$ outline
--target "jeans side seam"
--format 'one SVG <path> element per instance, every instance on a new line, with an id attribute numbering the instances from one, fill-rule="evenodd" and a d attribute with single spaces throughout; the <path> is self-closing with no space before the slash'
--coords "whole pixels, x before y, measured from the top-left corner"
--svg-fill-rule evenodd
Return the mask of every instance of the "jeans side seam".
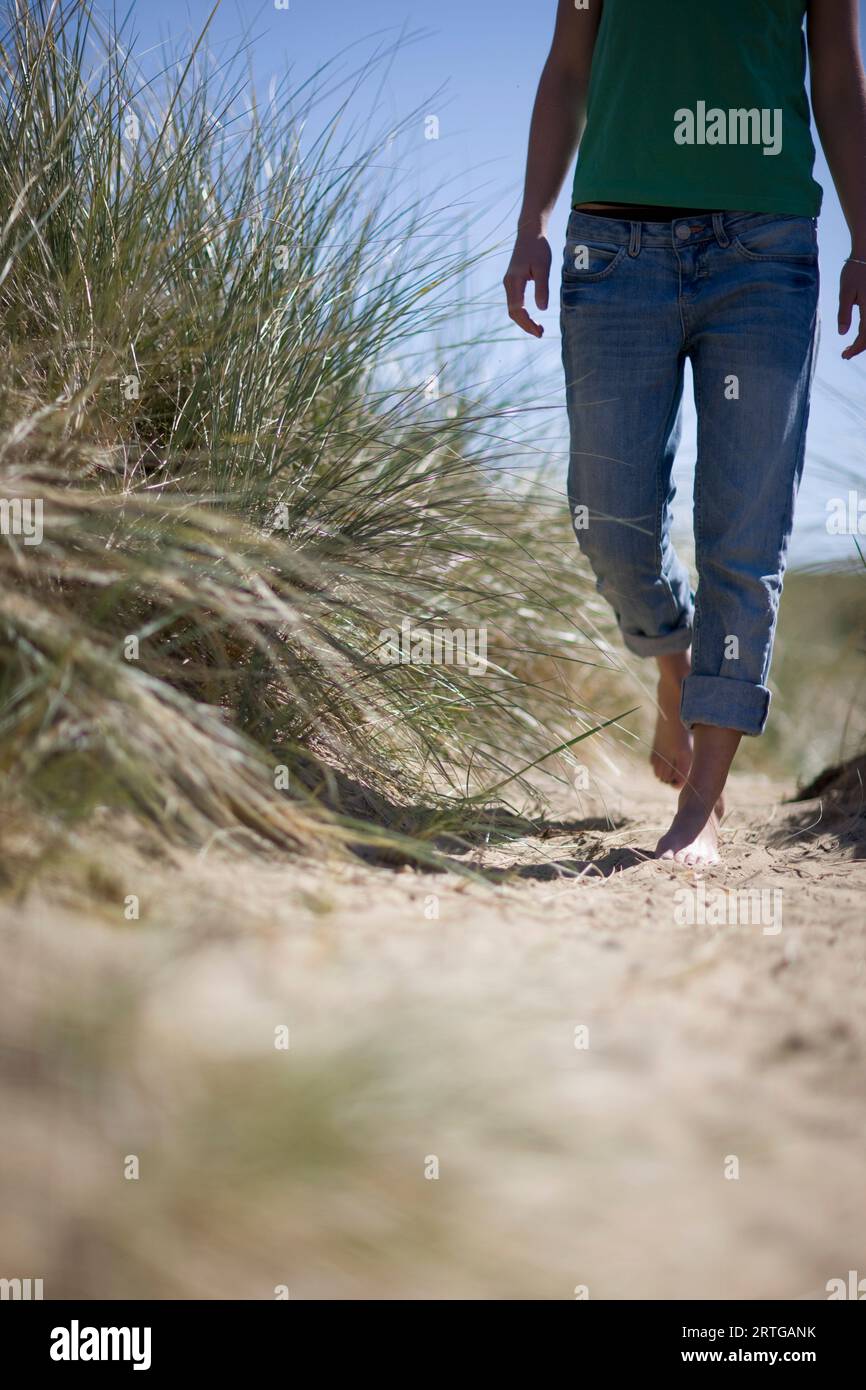
<path id="1" fill-rule="evenodd" d="M 778 562 L 779 566 L 778 573 L 779 586 L 775 601 L 777 615 L 784 583 L 784 577 L 787 567 L 787 548 L 793 529 L 796 506 L 796 494 L 799 490 L 805 459 L 805 444 L 811 404 L 811 390 L 817 358 L 820 306 L 816 296 L 815 316 L 813 320 L 809 352 L 805 365 L 804 382 L 802 395 L 798 441 L 795 457 L 795 465 L 790 487 L 787 494 L 782 522 Z M 762 683 L 767 683 L 775 640 L 775 623 L 767 647 L 762 673 Z"/>
<path id="2" fill-rule="evenodd" d="M 665 451 L 679 406 L 678 397 L 680 390 L 680 377 L 678 369 L 675 381 L 673 395 L 666 418 L 664 435 L 656 457 L 656 508 L 655 543 L 658 560 L 658 572 L 665 585 L 673 613 L 677 619 L 681 619 L 681 608 L 676 599 L 664 561 L 662 546 L 662 520 L 667 498 L 662 499 L 662 483 L 661 472 Z"/>
<path id="3" fill-rule="evenodd" d="M 817 357 L 817 345 L 819 306 L 816 298 L 816 306 L 811 333 L 809 352 L 805 365 L 804 384 L 801 403 L 799 431 L 797 449 L 795 455 L 795 477 L 798 487 L 805 459 L 805 444 L 811 404 L 811 389 Z M 793 487 L 788 494 L 785 510 L 783 534 L 792 530 L 796 505 Z"/>
<path id="4" fill-rule="evenodd" d="M 695 566 L 698 577 L 698 590 L 700 586 L 701 563 L 702 555 L 701 513 L 702 501 L 701 474 L 703 420 L 701 400 L 700 373 L 695 371 L 693 362 L 693 386 L 696 414 L 696 458 L 693 485 L 693 529 L 695 553 Z M 700 624 L 700 606 L 696 600 L 694 605 L 693 628 L 693 666 L 698 647 Z"/>

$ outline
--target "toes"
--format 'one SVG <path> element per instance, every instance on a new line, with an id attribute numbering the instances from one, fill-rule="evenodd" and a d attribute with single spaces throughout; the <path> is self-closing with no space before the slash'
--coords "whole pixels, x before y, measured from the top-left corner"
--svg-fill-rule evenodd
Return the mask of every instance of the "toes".
<path id="1" fill-rule="evenodd" d="M 673 861 L 691 867 L 700 866 L 710 861 L 703 850 L 698 848 L 693 843 L 677 847 L 676 839 L 671 844 L 666 836 L 658 842 L 655 852 L 655 859 Z"/>

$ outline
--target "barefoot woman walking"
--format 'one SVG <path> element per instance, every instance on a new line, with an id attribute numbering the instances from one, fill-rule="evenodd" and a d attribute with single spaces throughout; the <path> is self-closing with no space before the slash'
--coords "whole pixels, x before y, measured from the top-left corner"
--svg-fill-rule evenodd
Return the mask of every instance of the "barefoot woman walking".
<path id="1" fill-rule="evenodd" d="M 763 732 L 770 702 L 767 680 L 795 496 L 800 479 L 818 332 L 817 220 L 823 192 L 812 176 L 814 156 L 805 86 L 806 18 L 813 107 L 821 139 L 851 234 L 852 247 L 841 276 L 839 330 L 848 333 L 855 304 L 861 314 L 857 339 L 842 355 L 850 359 L 866 349 L 866 81 L 859 55 L 858 0 L 559 0 L 554 40 L 538 88 L 531 128 L 524 195 L 515 247 L 505 278 L 510 318 L 531 335 L 543 334 L 524 306 L 526 282 L 534 280 L 536 305 L 547 308 L 551 253 L 544 231 L 579 144 L 562 274 L 561 325 L 571 443 L 568 492 L 575 533 L 630 650 L 659 664 L 659 717 L 651 763 L 658 777 L 680 789 L 678 810 L 656 853 L 690 863 L 715 861 L 723 790 L 740 738 Z M 691 359 L 698 424 L 694 525 L 698 582 L 695 595 L 671 543 L 672 466 L 678 442 L 684 361 Z"/>

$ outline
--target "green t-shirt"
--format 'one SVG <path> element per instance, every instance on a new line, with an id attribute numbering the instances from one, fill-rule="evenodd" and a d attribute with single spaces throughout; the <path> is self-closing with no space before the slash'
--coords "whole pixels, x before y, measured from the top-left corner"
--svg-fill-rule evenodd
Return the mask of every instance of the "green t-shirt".
<path id="1" fill-rule="evenodd" d="M 811 175 L 815 157 L 805 86 L 806 49 L 803 25 L 807 0 L 604 0 L 592 63 L 586 126 L 579 150 L 572 201 L 630 202 L 818 216 L 823 190 Z"/>

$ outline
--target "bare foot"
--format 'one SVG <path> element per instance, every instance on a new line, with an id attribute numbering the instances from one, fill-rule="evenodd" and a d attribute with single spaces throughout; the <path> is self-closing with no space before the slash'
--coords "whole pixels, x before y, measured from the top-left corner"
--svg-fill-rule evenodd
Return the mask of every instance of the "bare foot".
<path id="1" fill-rule="evenodd" d="M 658 702 L 658 714 L 650 762 L 656 777 L 675 788 L 682 787 L 688 774 L 692 758 L 692 740 L 689 732 L 680 719 L 680 703 L 682 682 L 689 669 L 688 656 L 684 654 L 673 667 L 662 666 L 661 660 L 657 698 Z"/>
<path id="2" fill-rule="evenodd" d="M 687 780 L 680 793 L 677 810 L 670 828 L 656 846 L 656 857 L 694 866 L 719 863 L 719 825 L 724 811 L 723 792 L 731 764 L 742 736 L 739 731 L 728 728 L 695 724 L 694 729 L 694 747 L 692 763 Z"/>
<path id="3" fill-rule="evenodd" d="M 655 852 L 657 858 L 668 859 L 694 867 L 719 863 L 718 832 L 724 810 L 723 797 L 719 798 L 708 814 L 704 801 L 687 785 L 681 792 L 677 812 L 669 829 L 659 841 Z"/>

